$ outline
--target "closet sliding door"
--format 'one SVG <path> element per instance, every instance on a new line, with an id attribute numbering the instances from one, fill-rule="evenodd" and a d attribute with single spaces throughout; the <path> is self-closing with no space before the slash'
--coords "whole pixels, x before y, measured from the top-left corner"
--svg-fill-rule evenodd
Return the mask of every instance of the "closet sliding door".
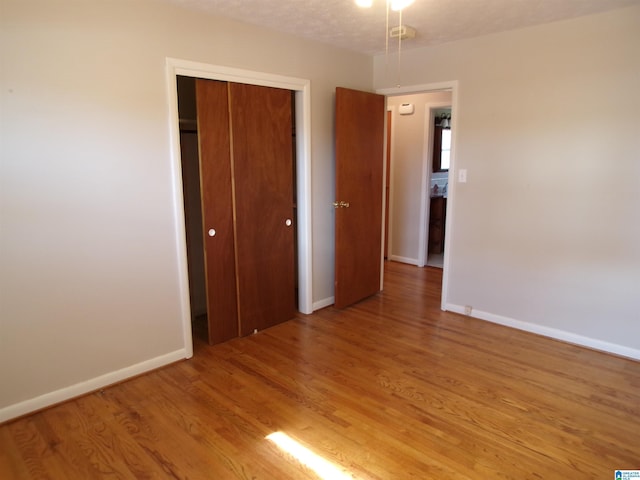
<path id="1" fill-rule="evenodd" d="M 236 212 L 236 238 L 240 333 L 246 335 L 256 330 L 260 330 L 292 318 L 295 312 L 293 174 L 292 141 L 291 92 L 287 90 L 251 85 L 231 83 L 229 87 Z"/>
<path id="2" fill-rule="evenodd" d="M 199 144 L 200 174 L 203 225 L 208 331 L 209 344 L 221 343 L 238 336 L 237 295 L 235 257 L 235 240 L 233 216 L 233 200 L 228 98 L 228 84 L 224 82 L 197 79 L 196 84 L 196 100 Z"/>
<path id="3" fill-rule="evenodd" d="M 208 307 L 210 343 L 221 341 L 211 338 L 211 332 L 223 331 L 226 337 L 233 325 L 238 335 L 246 335 L 291 319 L 295 313 L 295 274 L 294 175 L 292 147 L 292 96 L 290 91 L 276 88 L 203 80 L 198 80 L 196 87 L 200 143 L 201 175 L 207 272 Z M 218 225 L 224 225 L 224 236 L 220 237 Z M 229 224 L 232 228 L 230 239 L 228 235 Z M 231 304 L 232 300 L 236 302 L 235 310 Z"/>

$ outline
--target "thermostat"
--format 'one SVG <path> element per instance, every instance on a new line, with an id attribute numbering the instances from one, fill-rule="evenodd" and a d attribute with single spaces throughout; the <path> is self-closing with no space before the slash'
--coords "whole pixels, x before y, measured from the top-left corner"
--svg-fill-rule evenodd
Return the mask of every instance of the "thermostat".
<path id="1" fill-rule="evenodd" d="M 399 106 L 399 114 L 402 115 L 410 115 L 414 113 L 414 104 L 406 103 L 404 103 Z"/>

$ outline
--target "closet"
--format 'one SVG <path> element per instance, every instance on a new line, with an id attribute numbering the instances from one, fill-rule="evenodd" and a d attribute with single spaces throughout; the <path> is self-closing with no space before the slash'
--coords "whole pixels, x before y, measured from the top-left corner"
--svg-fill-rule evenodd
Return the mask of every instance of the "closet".
<path id="1" fill-rule="evenodd" d="M 203 260 L 208 342 L 214 344 L 255 332 L 293 318 L 296 310 L 295 247 L 295 179 L 293 151 L 293 94 L 290 90 L 212 80 L 188 79 L 195 82 L 195 100 L 201 220 L 200 233 L 204 258 L 200 260 L 190 252 L 190 289 L 196 294 L 198 290 L 197 265 L 191 265 Z M 188 191 L 196 188 L 185 183 L 185 206 Z M 197 310 L 193 303 L 194 297 L 192 293 L 192 311 Z M 193 215 L 186 211 L 186 218 Z"/>

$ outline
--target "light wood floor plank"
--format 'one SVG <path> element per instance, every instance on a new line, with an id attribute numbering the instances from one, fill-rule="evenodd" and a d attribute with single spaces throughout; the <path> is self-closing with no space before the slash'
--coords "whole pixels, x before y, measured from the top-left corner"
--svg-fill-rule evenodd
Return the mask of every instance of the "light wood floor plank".
<path id="1" fill-rule="evenodd" d="M 212 347 L 196 339 L 193 358 L 0 426 L 0 478 L 21 479 L 274 479 L 281 480 L 322 478 L 264 437 L 276 431 L 283 432 L 345 473 L 347 478 L 380 480 L 399 479 L 522 479 L 613 478 L 614 469 L 640 469 L 640 363 L 440 310 L 441 270 L 387 263 L 384 292 L 342 311 L 330 307 L 250 336 Z"/>

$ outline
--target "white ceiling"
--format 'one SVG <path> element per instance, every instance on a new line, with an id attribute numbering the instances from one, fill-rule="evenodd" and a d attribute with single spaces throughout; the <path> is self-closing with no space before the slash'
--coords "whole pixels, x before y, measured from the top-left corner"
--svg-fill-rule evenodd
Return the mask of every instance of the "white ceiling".
<path id="1" fill-rule="evenodd" d="M 375 0 L 372 9 L 362 9 L 356 6 L 354 0 L 162 0 L 192 9 L 200 10 L 273 29 L 368 54 L 385 52 L 386 10 L 386 0 Z M 431 45 L 575 17 L 640 4 L 640 0 L 417 0 L 403 12 L 403 22 L 417 30 L 416 39 L 403 41 L 402 49 Z M 398 13 L 391 12 L 390 20 L 391 26 L 398 24 Z M 391 42 L 391 48 L 398 44 Z"/>

